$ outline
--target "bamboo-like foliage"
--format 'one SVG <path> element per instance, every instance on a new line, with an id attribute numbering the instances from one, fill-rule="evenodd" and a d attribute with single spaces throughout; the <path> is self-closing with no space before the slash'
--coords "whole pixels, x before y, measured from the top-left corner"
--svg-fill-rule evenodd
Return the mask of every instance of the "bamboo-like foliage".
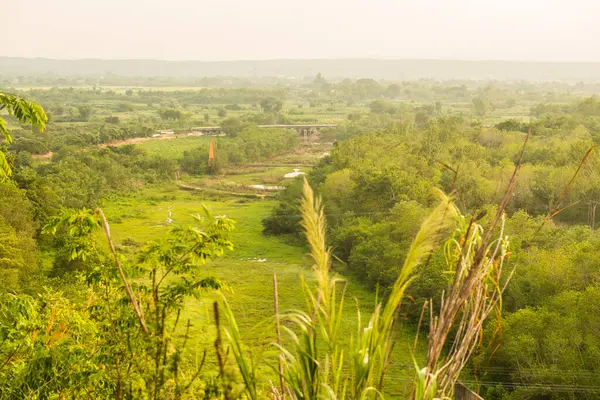
<path id="1" fill-rule="evenodd" d="M 436 396 L 437 392 L 437 376 L 428 371 L 427 368 L 419 368 L 417 362 L 413 358 L 414 365 L 417 372 L 414 387 L 414 399 L 423 400 L 434 400 L 438 398 Z"/>
<path id="2" fill-rule="evenodd" d="M 416 269 L 421 262 L 431 253 L 440 240 L 440 234 L 446 231 L 455 221 L 458 211 L 449 199 L 441 192 L 437 191 L 440 201 L 439 205 L 434 209 L 422 224 L 408 251 L 404 264 L 390 294 L 385 306 L 378 305 L 372 315 L 366 327 L 359 326 L 357 339 L 353 344 L 353 361 L 354 371 L 353 398 L 365 398 L 367 393 L 375 389 L 380 393 L 383 388 L 383 381 L 393 344 L 392 333 L 398 310 L 407 288 L 415 277 Z"/>

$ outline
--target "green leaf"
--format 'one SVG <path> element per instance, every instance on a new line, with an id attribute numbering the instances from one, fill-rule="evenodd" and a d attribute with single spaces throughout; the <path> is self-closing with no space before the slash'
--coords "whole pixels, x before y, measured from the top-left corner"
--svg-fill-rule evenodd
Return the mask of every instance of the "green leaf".
<path id="1" fill-rule="evenodd" d="M 12 171 L 4 153 L 0 151 L 0 182 L 4 182 L 12 173 Z"/>

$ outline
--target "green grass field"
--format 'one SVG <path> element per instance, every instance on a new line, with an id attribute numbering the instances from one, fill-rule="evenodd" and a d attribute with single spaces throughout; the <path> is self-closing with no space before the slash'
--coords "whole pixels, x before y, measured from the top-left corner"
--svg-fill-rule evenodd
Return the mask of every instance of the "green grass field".
<path id="1" fill-rule="evenodd" d="M 304 301 L 300 282 L 303 275 L 308 282 L 313 282 L 307 248 L 299 238 L 291 237 L 263 236 L 261 221 L 276 203 L 272 200 L 251 200 L 228 198 L 218 201 L 196 193 L 178 190 L 174 185 L 156 189 L 147 189 L 131 197 L 114 199 L 103 206 L 109 220 L 115 241 L 119 244 L 126 239 L 132 239 L 141 246 L 150 241 L 165 236 L 169 229 L 165 221 L 170 206 L 174 223 L 181 224 L 192 223 L 191 215 L 200 211 L 202 203 L 206 205 L 217 215 L 224 214 L 236 221 L 236 229 L 232 237 L 236 249 L 225 257 L 208 263 L 201 267 L 205 274 L 217 276 L 227 281 L 232 290 L 225 294 L 235 313 L 247 344 L 256 354 L 273 348 L 269 345 L 275 340 L 274 331 L 267 325 L 252 329 L 260 324 L 273 319 L 273 274 L 277 273 L 281 310 L 304 309 Z M 212 304 L 219 296 L 215 293 L 208 293 L 201 301 L 190 301 L 184 317 L 192 322 L 193 347 L 199 352 L 206 348 L 211 355 L 214 336 L 212 313 Z M 388 386 L 391 396 L 399 395 L 405 389 L 406 379 L 410 376 L 411 354 L 414 332 L 402 329 L 393 357 L 393 363 L 390 369 Z M 341 336 L 347 346 L 352 335 L 356 332 L 357 316 L 354 298 L 360 304 L 364 314 L 374 306 L 375 295 L 348 277 L 345 307 L 345 320 Z M 121 251 L 133 257 L 135 248 L 119 246 Z M 424 349 L 419 346 L 417 358 L 422 359 Z"/>
<path id="2" fill-rule="evenodd" d="M 157 155 L 172 159 L 180 159 L 185 151 L 192 150 L 198 147 L 202 143 L 209 141 L 212 137 L 192 136 L 187 137 L 183 136 L 176 136 L 172 139 L 164 140 L 149 140 L 136 145 L 145 150 L 150 154 Z"/>

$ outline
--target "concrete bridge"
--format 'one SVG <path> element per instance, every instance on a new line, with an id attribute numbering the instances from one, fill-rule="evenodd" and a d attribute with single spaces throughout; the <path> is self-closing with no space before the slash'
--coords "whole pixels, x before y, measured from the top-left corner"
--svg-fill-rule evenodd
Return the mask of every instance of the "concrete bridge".
<path id="1" fill-rule="evenodd" d="M 305 141 L 309 136 L 311 136 L 318 133 L 318 131 L 324 128 L 330 128 L 337 127 L 337 124 L 276 124 L 274 125 L 259 125 L 260 128 L 269 128 L 290 129 L 294 130 L 304 137 Z"/>
<path id="2" fill-rule="evenodd" d="M 192 132 L 197 132 L 209 135 L 209 134 L 213 134 L 214 135 L 223 133 L 222 127 L 218 126 L 207 126 L 205 127 L 194 127 L 190 128 Z"/>
<path id="3" fill-rule="evenodd" d="M 306 139 L 310 136 L 314 135 L 319 131 L 324 128 L 330 128 L 337 127 L 337 124 L 276 124 L 272 125 L 259 125 L 258 128 L 267 128 L 292 129 L 296 131 Z M 209 126 L 205 127 L 195 127 L 190 129 L 194 132 L 199 132 L 208 135 L 215 135 L 224 133 L 222 128 L 219 126 Z"/>

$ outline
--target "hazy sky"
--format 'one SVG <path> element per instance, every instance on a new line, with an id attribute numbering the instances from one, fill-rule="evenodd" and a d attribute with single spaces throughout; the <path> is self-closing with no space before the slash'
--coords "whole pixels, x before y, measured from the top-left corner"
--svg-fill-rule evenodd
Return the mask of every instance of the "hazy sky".
<path id="1" fill-rule="evenodd" d="M 329 58 L 352 57 L 534 60 L 561 61 L 600 61 L 600 1 L 596 0 L 6 0 L 0 0 L 0 18 L 3 33 L 0 56 L 48 57 L 53 58 L 148 58 L 174 60 L 217 60 L 295 58 Z"/>

